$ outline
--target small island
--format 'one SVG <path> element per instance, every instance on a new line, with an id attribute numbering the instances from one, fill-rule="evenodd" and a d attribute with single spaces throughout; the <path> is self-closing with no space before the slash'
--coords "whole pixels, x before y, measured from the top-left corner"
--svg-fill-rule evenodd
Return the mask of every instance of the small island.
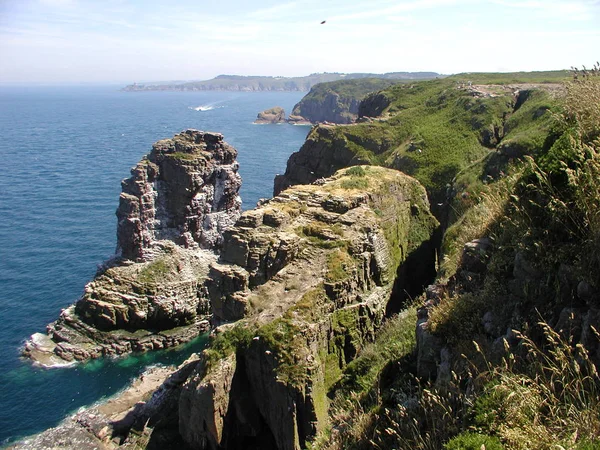
<path id="1" fill-rule="evenodd" d="M 258 113 L 257 118 L 254 122 L 256 124 L 272 124 L 285 123 L 286 119 L 285 112 L 283 108 L 279 106 L 276 106 Z"/>

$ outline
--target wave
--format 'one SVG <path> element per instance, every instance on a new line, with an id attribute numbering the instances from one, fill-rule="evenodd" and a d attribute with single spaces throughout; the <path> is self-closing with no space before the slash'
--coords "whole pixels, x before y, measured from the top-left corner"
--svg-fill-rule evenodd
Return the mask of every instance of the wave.
<path id="1" fill-rule="evenodd" d="M 224 106 L 215 106 L 222 102 L 212 102 L 214 103 L 209 103 L 207 104 L 194 107 L 187 107 L 190 109 L 197 111 L 209 111 L 214 109 L 226 107 Z"/>

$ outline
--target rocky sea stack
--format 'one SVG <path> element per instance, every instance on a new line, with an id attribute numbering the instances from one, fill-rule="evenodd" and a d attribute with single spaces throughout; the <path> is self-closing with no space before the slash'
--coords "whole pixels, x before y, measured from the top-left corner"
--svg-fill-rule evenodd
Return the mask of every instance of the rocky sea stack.
<path id="1" fill-rule="evenodd" d="M 257 119 L 253 122 L 256 124 L 271 124 L 284 123 L 286 122 L 285 113 L 284 109 L 278 106 L 276 106 L 260 112 L 257 116 Z"/>
<path id="2" fill-rule="evenodd" d="M 216 259 L 214 251 L 222 245 L 222 232 L 234 224 L 241 212 L 241 202 L 238 193 L 242 181 L 238 173 L 237 151 L 225 142 L 221 134 L 187 130 L 171 138 L 155 143 L 151 152 L 132 169 L 132 176 L 122 182 L 122 191 L 117 212 L 117 253 L 86 287 L 82 298 L 74 305 L 64 310 L 57 321 L 49 325 L 46 334 L 36 333 L 26 345 L 24 354 L 44 365 L 54 365 L 111 355 L 170 347 L 190 340 L 209 327 L 208 321 L 210 310 L 203 289 L 210 263 Z"/>
<path id="3" fill-rule="evenodd" d="M 154 144 L 152 151 L 132 169 L 132 176 L 122 182 L 122 191 L 117 212 L 118 223 L 117 234 L 117 256 L 136 261 L 141 261 L 152 257 L 154 244 L 161 240 L 170 240 L 187 248 L 199 247 L 209 249 L 220 246 L 222 230 L 234 224 L 241 211 L 241 200 L 238 195 L 241 179 L 238 173 L 237 151 L 224 141 L 222 134 L 188 130 L 170 139 L 161 140 Z"/>

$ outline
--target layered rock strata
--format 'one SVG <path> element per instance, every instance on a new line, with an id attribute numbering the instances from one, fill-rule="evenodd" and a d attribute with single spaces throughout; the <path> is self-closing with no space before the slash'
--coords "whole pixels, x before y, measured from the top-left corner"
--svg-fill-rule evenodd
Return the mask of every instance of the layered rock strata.
<path id="1" fill-rule="evenodd" d="M 256 124 L 270 124 L 285 123 L 286 121 L 285 112 L 283 108 L 277 106 L 258 113 L 257 118 L 254 122 Z"/>
<path id="2" fill-rule="evenodd" d="M 302 449 L 326 422 L 328 404 L 327 391 L 338 379 L 344 366 L 355 357 L 365 343 L 373 339 L 390 304 L 402 300 L 392 295 L 394 280 L 415 251 L 429 246 L 433 265 L 435 249 L 430 240 L 438 223 L 430 213 L 425 189 L 413 179 L 396 171 L 371 166 L 344 170 L 317 184 L 291 188 L 254 210 L 243 214 L 236 225 L 225 233 L 220 261 L 212 266 L 208 288 L 215 319 L 230 323 L 218 327 L 208 350 L 203 353 L 195 370 L 184 385 L 179 404 L 179 430 L 184 441 L 193 448 L 206 449 L 229 448 Z"/>
<path id="3" fill-rule="evenodd" d="M 132 169 L 132 176 L 124 181 L 118 210 L 117 255 L 100 270 L 93 281 L 87 284 L 83 295 L 76 304 L 62 311 L 58 320 L 48 326 L 45 334 L 37 333 L 26 343 L 24 354 L 43 365 L 52 366 L 106 356 L 171 347 L 188 341 L 208 330 L 211 311 L 206 283 L 211 265 L 218 258 L 213 250 L 222 246 L 222 232 L 234 224 L 240 214 L 240 200 L 237 194 L 242 181 L 237 173 L 236 150 L 223 141 L 222 135 L 194 130 L 188 130 L 171 138 L 157 142 L 150 153 Z"/>
<path id="4" fill-rule="evenodd" d="M 131 170 L 132 176 L 122 182 L 122 191 L 117 212 L 118 223 L 117 232 L 117 255 L 130 260 L 141 261 L 152 257 L 153 248 L 156 241 L 168 239 L 186 247 L 214 248 L 220 245 L 222 230 L 234 224 L 241 212 L 241 200 L 238 194 L 242 178 L 238 175 L 237 151 L 225 142 L 221 134 L 188 130 L 171 138 L 159 141 L 153 145 L 152 151 Z"/>

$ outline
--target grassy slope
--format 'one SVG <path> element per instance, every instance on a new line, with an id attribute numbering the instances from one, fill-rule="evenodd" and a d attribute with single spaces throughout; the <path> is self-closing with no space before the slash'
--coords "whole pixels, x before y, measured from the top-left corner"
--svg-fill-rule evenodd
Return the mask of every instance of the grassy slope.
<path id="1" fill-rule="evenodd" d="M 523 104 L 527 108 L 520 108 L 513 114 L 515 99 L 511 92 L 503 92 L 494 97 L 476 98 L 466 89 L 456 88 L 462 83 L 459 75 L 442 79 L 395 85 L 385 90 L 384 94 L 391 102 L 382 115 L 386 120 L 335 128 L 331 131 L 332 137 L 354 153 L 362 161 L 398 169 L 415 177 L 426 187 L 433 203 L 442 202 L 445 197 L 447 186 L 459 172 L 479 160 L 492 154 L 494 149 L 484 138 L 487 131 L 506 128 L 506 140 L 524 148 L 526 152 L 538 144 L 544 133 L 539 123 L 548 120 L 543 111 L 550 108 L 552 101 L 547 94 L 541 92 L 531 95 Z M 527 74 L 478 74 L 474 79 L 474 83 L 489 79 L 496 83 L 544 81 L 553 82 L 561 77 L 552 71 L 546 76 L 539 73 L 534 76 Z M 535 111 L 541 112 L 534 116 Z"/>
<path id="2" fill-rule="evenodd" d="M 405 130 L 390 130 L 385 123 L 354 128 L 347 133 L 380 142 L 383 137 L 420 139 L 417 144 L 430 152 L 429 159 L 410 158 L 414 161 L 436 167 L 415 167 L 414 173 L 429 189 L 436 188 L 435 171 L 458 162 L 450 218 L 452 225 L 446 232 L 443 249 L 446 256 L 442 275 L 449 278 L 456 270 L 463 244 L 479 236 L 494 236 L 497 248 L 488 265 L 488 275 L 475 292 L 446 300 L 433 312 L 433 332 L 450 344 L 453 352 L 466 354 L 472 363 L 477 379 L 465 372 L 443 389 L 410 380 L 411 354 L 389 355 L 387 363 L 371 363 L 368 354 L 362 355 L 346 369 L 343 384 L 331 389 L 338 409 L 331 409 L 332 428 L 315 442 L 315 448 L 440 448 L 446 443 L 448 449 L 555 448 L 591 449 L 600 447 L 598 440 L 599 426 L 598 377 L 584 349 L 576 349 L 548 327 L 537 330 L 537 341 L 521 337 L 528 359 L 520 360 L 521 353 L 514 349 L 498 367 L 487 362 L 486 338 L 474 347 L 471 340 L 482 338 L 481 316 L 491 309 L 500 322 L 516 328 L 531 325 L 563 307 L 558 291 L 542 294 L 535 284 L 524 290 L 525 297 L 514 299 L 506 285 L 511 280 L 515 251 L 524 251 L 547 276 L 547 282 L 557 290 L 561 289 L 559 266 L 572 264 L 574 275 L 595 285 L 600 259 L 592 249 L 599 248 L 600 160 L 598 156 L 600 117 L 595 129 L 581 131 L 576 122 L 556 122 L 547 110 L 557 105 L 545 92 L 535 91 L 503 124 L 504 136 L 500 145 L 517 150 L 517 156 L 531 155 L 530 164 L 511 160 L 500 152 L 482 151 L 483 157 L 468 166 L 465 154 L 478 147 L 473 142 L 474 121 L 493 122 L 504 107 L 500 98 L 482 106 L 451 92 L 448 97 L 440 86 L 451 80 L 423 83 L 417 92 L 407 92 L 407 86 L 395 86 L 387 92 L 394 99 L 387 113 L 397 114 L 387 124 L 404 125 Z M 501 83 L 556 81 L 564 78 L 565 72 L 546 74 L 468 74 L 470 81 Z M 380 154 L 369 154 L 377 163 L 387 163 L 404 149 L 392 148 Z M 402 326 L 393 322 L 389 326 L 398 329 L 397 337 L 410 344 L 415 338 L 399 334 Z M 388 348 L 387 337 L 382 334 L 373 347 Z M 369 367 L 367 383 L 355 368 Z M 435 103 L 452 106 L 436 111 Z M 454 137 L 447 127 L 453 125 Z M 442 140 L 431 143 L 438 135 Z"/>
<path id="3" fill-rule="evenodd" d="M 359 100 L 363 98 L 369 93 L 381 90 L 399 82 L 408 82 L 411 80 L 399 80 L 375 78 L 364 78 L 360 79 L 347 79 L 320 83 L 312 87 L 310 92 L 303 98 L 299 104 L 308 101 L 313 101 L 322 102 L 328 93 L 336 93 L 342 97 Z"/>

